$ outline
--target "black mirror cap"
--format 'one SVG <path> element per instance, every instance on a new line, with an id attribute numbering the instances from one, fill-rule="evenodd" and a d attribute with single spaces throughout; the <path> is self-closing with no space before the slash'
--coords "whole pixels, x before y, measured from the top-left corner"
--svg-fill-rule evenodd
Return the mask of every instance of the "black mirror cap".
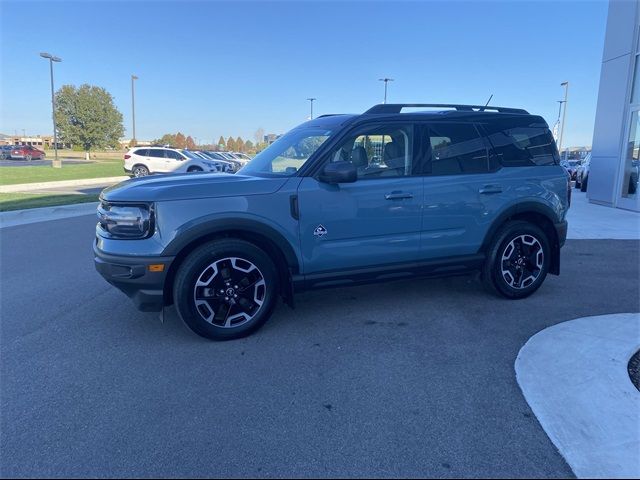
<path id="1" fill-rule="evenodd" d="M 339 161 L 337 162 L 332 162 L 327 164 L 318 178 L 322 182 L 331 184 L 346 183 L 354 183 L 357 179 L 357 168 L 353 163 L 345 161 Z"/>

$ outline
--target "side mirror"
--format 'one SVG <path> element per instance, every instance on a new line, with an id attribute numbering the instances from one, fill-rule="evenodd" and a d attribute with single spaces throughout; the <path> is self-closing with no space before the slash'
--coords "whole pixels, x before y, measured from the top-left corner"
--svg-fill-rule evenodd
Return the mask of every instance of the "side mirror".
<path id="1" fill-rule="evenodd" d="M 346 183 L 354 183 L 357 179 L 357 168 L 353 163 L 344 161 L 340 161 L 336 162 L 332 162 L 327 164 L 322 172 L 319 176 L 319 180 L 322 182 L 331 184 Z"/>

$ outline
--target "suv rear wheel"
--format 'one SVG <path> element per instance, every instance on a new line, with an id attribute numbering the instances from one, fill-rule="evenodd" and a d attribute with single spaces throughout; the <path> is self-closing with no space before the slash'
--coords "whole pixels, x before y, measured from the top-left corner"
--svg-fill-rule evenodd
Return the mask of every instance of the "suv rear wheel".
<path id="1" fill-rule="evenodd" d="M 179 268 L 175 279 L 173 292 L 174 302 L 181 318 L 192 331 L 208 339 L 221 340 L 239 338 L 250 334 L 262 326 L 270 317 L 277 300 L 278 284 L 276 268 L 267 254 L 253 244 L 237 239 L 221 239 L 206 243 L 192 252 Z"/>
<path id="2" fill-rule="evenodd" d="M 134 177 L 141 177 L 148 176 L 149 174 L 149 170 L 143 165 L 135 165 L 132 170 L 132 173 Z"/>
<path id="3" fill-rule="evenodd" d="M 540 228 L 533 224 L 523 221 L 512 221 L 504 225 L 496 235 L 494 241 L 489 250 L 482 273 L 483 282 L 489 290 L 511 299 L 525 298 L 533 293 L 541 286 L 548 272 L 550 259 L 550 250 L 548 238 Z"/>

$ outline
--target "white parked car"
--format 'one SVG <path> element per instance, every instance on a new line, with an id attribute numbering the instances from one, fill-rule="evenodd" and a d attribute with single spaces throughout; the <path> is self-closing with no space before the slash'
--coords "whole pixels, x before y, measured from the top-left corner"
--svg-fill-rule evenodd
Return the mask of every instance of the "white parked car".
<path id="1" fill-rule="evenodd" d="M 134 177 L 140 177 L 158 173 L 179 173 L 202 172 L 218 172 L 222 171 L 220 165 L 216 162 L 197 155 L 187 150 L 162 147 L 133 147 L 124 156 L 124 170 L 130 175 Z"/>

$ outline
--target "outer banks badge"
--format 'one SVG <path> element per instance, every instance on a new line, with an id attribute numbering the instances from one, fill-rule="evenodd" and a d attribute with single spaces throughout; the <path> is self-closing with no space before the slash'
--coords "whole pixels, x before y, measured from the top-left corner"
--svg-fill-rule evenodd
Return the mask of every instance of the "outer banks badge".
<path id="1" fill-rule="evenodd" d="M 321 224 L 315 228 L 315 229 L 313 233 L 315 237 L 322 237 L 328 233 L 327 229 Z"/>

